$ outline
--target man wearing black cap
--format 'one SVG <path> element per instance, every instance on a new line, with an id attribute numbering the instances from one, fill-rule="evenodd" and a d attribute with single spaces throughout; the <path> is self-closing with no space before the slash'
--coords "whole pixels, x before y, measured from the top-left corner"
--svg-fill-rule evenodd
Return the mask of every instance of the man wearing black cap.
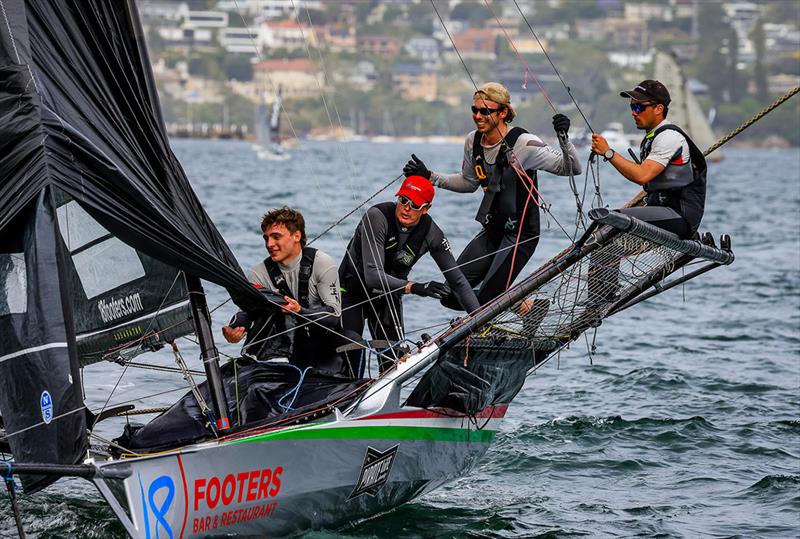
<path id="1" fill-rule="evenodd" d="M 640 147 L 640 162 L 630 161 L 609 147 L 608 142 L 598 134 L 592 134 L 592 150 L 614 166 L 625 178 L 643 187 L 646 192 L 645 206 L 617 210 L 674 233 L 683 238 L 691 237 L 697 230 L 703 215 L 706 189 L 706 163 L 702 152 L 681 128 L 666 120 L 671 99 L 668 90 L 661 82 L 653 80 L 645 80 L 634 88 L 620 93 L 621 97 L 629 98 L 633 118 L 637 128 L 647 131 Z"/>

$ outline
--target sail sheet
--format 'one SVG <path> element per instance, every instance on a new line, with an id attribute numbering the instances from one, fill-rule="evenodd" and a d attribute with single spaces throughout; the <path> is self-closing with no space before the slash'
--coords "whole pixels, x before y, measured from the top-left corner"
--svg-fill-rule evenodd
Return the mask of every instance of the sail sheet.
<path id="1" fill-rule="evenodd" d="M 0 255 L 0 278 L 4 305 L 0 319 L 0 406 L 14 458 L 19 462 L 74 463 L 85 459 L 87 444 L 77 365 L 81 345 L 104 347 L 105 343 L 90 343 L 97 326 L 134 321 L 146 299 L 131 297 L 133 289 L 154 262 L 173 269 L 159 277 L 169 289 L 179 270 L 226 287 L 241 308 L 275 308 L 249 284 L 237 262 L 191 188 L 185 174 L 169 147 L 134 0 L 0 0 L 0 237 L 4 243 Z M 167 298 L 164 306 L 178 304 L 185 291 L 164 292 L 163 286 L 147 301 Z M 37 478 L 23 482 L 27 491 L 39 488 L 48 481 Z M 80 232 L 71 231 L 67 221 L 78 218 L 86 220 Z M 26 238 L 22 244 L 10 240 L 19 235 Z M 85 294 L 83 304 L 75 291 Z M 86 280 L 85 270 L 95 277 Z"/>
<path id="2" fill-rule="evenodd" d="M 157 348 L 180 337 L 194 332 L 186 284 L 182 272 L 130 247 L 114 236 L 98 223 L 75 201 L 58 192 L 56 207 L 58 224 L 64 251 L 80 365 L 84 366 L 101 360 L 116 360 L 121 357 L 128 359 L 143 352 Z"/>
<path id="3" fill-rule="evenodd" d="M 0 410 L 3 416 L 7 440 L 17 462 L 41 462 L 57 464 L 73 464 L 85 458 L 88 447 L 86 420 L 80 386 L 69 299 L 63 292 L 67 277 L 59 260 L 63 254 L 59 248 L 55 206 L 51 190 L 47 188 L 6 227 L 0 238 Z M 25 491 L 35 491 L 53 482 L 56 478 L 40 476 L 21 476 Z"/>

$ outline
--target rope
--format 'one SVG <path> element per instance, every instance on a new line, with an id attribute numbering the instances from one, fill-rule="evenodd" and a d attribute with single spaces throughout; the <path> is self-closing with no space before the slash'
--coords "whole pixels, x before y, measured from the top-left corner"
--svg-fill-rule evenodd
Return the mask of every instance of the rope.
<path id="1" fill-rule="evenodd" d="M 528 64 L 523 58 L 495 12 L 491 7 L 488 0 L 484 0 L 484 3 L 491 13 L 497 22 L 498 25 L 504 34 L 509 44 L 516 54 L 518 59 L 525 67 L 524 81 L 522 87 L 523 89 L 527 89 L 528 74 L 530 73 L 543 95 L 554 112 L 557 113 L 558 111 L 539 80 Z"/>
<path id="2" fill-rule="evenodd" d="M 739 134 L 792 97 L 800 91 L 800 86 L 797 86 L 785 94 L 763 109 L 751 118 L 722 138 L 706 150 L 702 155 L 707 156 Z M 647 193 L 642 191 L 623 207 L 626 208 L 638 206 L 645 197 Z"/>
<path id="3" fill-rule="evenodd" d="M 590 132 L 595 132 L 574 97 L 569 86 L 567 85 L 551 58 L 546 49 L 541 42 L 536 34 L 527 18 L 517 2 L 517 0 L 513 0 L 514 3 L 533 36 L 539 45 L 542 51 L 558 77 L 587 126 Z"/>
<path id="4" fill-rule="evenodd" d="M 744 123 L 732 131 L 704 152 L 704 156 L 708 155 L 749 127 L 764 116 L 782 104 L 800 91 L 800 86 L 797 86 L 779 98 L 774 102 L 763 109 L 749 120 Z"/>
<path id="5" fill-rule="evenodd" d="M 310 245 L 333 229 L 344 221 L 385 190 L 403 176 L 403 173 L 394 178 L 389 182 L 352 210 L 328 227 L 322 232 L 306 243 Z"/>
<path id="6" fill-rule="evenodd" d="M 123 411 L 116 413 L 115 416 L 122 417 L 124 416 L 141 415 L 157 413 L 161 413 L 169 409 L 169 407 L 153 407 L 149 408 L 145 408 Z"/>

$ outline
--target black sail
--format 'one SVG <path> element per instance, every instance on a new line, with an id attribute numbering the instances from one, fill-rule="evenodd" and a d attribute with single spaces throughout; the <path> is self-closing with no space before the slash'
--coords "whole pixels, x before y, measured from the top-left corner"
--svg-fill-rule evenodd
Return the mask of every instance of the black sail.
<path id="1" fill-rule="evenodd" d="M 86 419 L 80 387 L 69 297 L 64 286 L 66 280 L 52 194 L 48 187 L 6 230 L 0 238 L 0 409 L 3 415 L 7 439 L 17 462 L 41 462 L 59 464 L 73 464 L 86 455 L 88 444 L 86 434 Z M 54 481 L 53 477 L 21 476 L 26 491 L 35 491 Z"/>
<path id="2" fill-rule="evenodd" d="M 0 19 L 0 267 L 0 358 L 0 407 L 13 453 L 18 462 L 75 463 L 85 458 L 87 444 L 77 367 L 81 345 L 97 326 L 84 308 L 102 312 L 117 325 L 139 317 L 137 298 L 130 298 L 137 279 L 94 287 L 83 306 L 77 292 L 85 292 L 74 260 L 87 245 L 74 249 L 59 226 L 64 215 L 87 215 L 106 232 L 92 240 L 100 243 L 116 239 L 134 249 L 142 267 L 161 264 L 174 270 L 161 276 L 166 281 L 180 271 L 224 286 L 240 308 L 271 307 L 248 283 L 232 253 L 203 209 L 168 143 L 134 0 L 3 0 Z M 24 483 L 27 491 L 43 487 L 47 482 L 40 478 Z M 160 297 L 173 295 L 166 304 L 180 303 L 182 291 L 163 292 Z M 97 343 L 90 356 L 108 344 Z"/>

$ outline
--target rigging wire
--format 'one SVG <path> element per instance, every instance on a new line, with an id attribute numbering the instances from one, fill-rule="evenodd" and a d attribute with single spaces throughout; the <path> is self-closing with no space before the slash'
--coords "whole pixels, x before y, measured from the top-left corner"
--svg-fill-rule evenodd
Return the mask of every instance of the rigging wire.
<path id="1" fill-rule="evenodd" d="M 573 103 L 591 132 L 595 132 L 586 116 L 584 114 L 578 103 L 574 97 L 570 88 L 564 80 L 556 66 L 545 48 L 516 0 L 512 0 L 529 29 L 535 39 L 570 97 Z"/>
<path id="2" fill-rule="evenodd" d="M 540 81 L 528 64 L 521 55 L 513 41 L 490 4 L 488 0 L 484 0 L 484 4 L 494 17 L 498 25 L 504 34 L 509 44 L 512 48 L 517 56 L 518 60 L 523 64 L 525 68 L 524 81 L 522 87 L 523 89 L 527 89 L 528 72 L 532 75 L 534 80 L 553 111 L 558 114 L 558 111 L 545 90 Z"/>

